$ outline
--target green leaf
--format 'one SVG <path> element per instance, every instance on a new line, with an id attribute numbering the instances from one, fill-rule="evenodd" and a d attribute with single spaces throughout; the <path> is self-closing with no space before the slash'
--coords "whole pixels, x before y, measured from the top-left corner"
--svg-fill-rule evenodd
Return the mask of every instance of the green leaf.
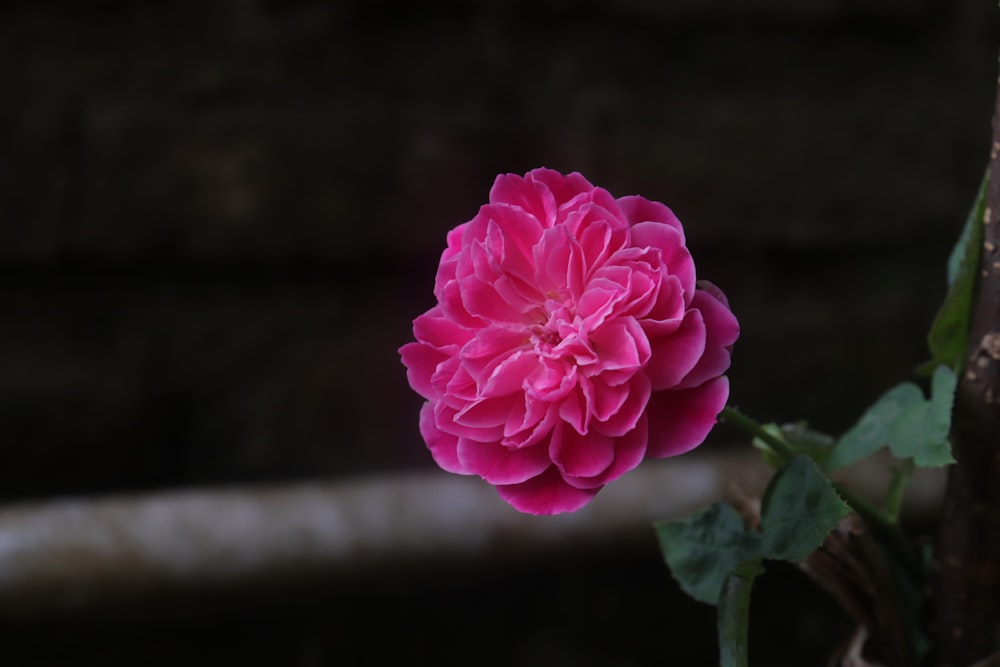
<path id="1" fill-rule="evenodd" d="M 986 196 L 989 173 L 987 169 L 974 205 L 967 219 L 959 240 L 948 259 L 948 278 L 949 290 L 933 321 L 928 337 L 928 342 L 934 363 L 947 365 L 957 371 L 961 370 L 966 348 L 969 322 L 982 242 L 983 222 L 986 206 Z"/>
<path id="2" fill-rule="evenodd" d="M 761 555 L 767 558 L 796 562 L 803 559 L 820 546 L 827 535 L 851 511 L 812 459 L 805 455 L 797 457 L 775 475 L 766 491 L 762 504 Z"/>
<path id="3" fill-rule="evenodd" d="M 943 365 L 937 367 L 932 378 L 931 399 L 907 406 L 898 416 L 892 425 L 889 437 L 890 448 L 895 456 L 902 458 L 912 458 L 917 466 L 926 467 L 941 467 L 955 462 L 948 437 L 951 424 L 951 415 L 957 381 L 955 374 L 949 367 Z"/>
<path id="4" fill-rule="evenodd" d="M 910 406 L 924 403 L 924 394 L 914 383 L 902 383 L 884 393 L 862 416 L 857 423 L 840 438 L 830 454 L 825 467 L 830 472 L 843 468 L 869 456 L 882 447 L 888 445 L 893 425 L 903 411 Z"/>
<path id="5" fill-rule="evenodd" d="M 807 455 L 799 455 L 777 473 L 768 486 L 762 504 L 762 523 L 760 532 L 746 528 L 740 515 L 729 504 L 718 502 L 686 518 L 656 523 L 655 528 L 666 563 L 683 590 L 696 599 L 711 604 L 717 603 L 726 579 L 745 561 L 763 558 L 779 559 L 795 562 L 804 558 L 822 543 L 824 538 L 849 511 L 828 480 Z"/>
<path id="6" fill-rule="evenodd" d="M 748 661 L 749 608 L 752 589 L 755 578 L 765 571 L 759 558 L 740 564 L 732 574 L 726 578 L 718 603 L 717 624 L 721 667 L 747 667 Z"/>
<path id="7" fill-rule="evenodd" d="M 756 533 L 745 529 L 742 518 L 731 506 L 722 502 L 717 502 L 686 518 L 656 523 L 655 527 L 660 546 L 666 562 L 675 578 L 683 590 L 697 600 L 711 604 L 718 602 L 725 580 L 741 563 L 755 556 L 758 549 Z"/>

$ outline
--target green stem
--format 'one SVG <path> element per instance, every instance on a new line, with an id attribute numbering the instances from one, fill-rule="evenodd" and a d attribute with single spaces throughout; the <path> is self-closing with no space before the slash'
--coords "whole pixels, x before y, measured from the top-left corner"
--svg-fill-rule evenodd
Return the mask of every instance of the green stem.
<path id="1" fill-rule="evenodd" d="M 754 437 L 758 438 L 770 447 L 784 462 L 788 462 L 798 454 L 790 444 L 766 430 L 763 426 L 734 407 L 726 406 L 719 415 L 722 420 L 733 424 Z"/>
<path id="2" fill-rule="evenodd" d="M 717 614 L 718 635 L 721 667 L 748 667 L 748 660 L 749 607 L 752 588 L 755 578 L 764 571 L 760 561 L 754 560 L 743 563 L 726 578 L 720 597 Z"/>
<path id="3" fill-rule="evenodd" d="M 902 506 L 904 495 L 912 475 L 915 465 L 913 459 L 907 459 L 903 462 L 902 467 L 895 469 L 893 476 L 884 506 L 884 512 L 893 522 L 898 524 Z"/>

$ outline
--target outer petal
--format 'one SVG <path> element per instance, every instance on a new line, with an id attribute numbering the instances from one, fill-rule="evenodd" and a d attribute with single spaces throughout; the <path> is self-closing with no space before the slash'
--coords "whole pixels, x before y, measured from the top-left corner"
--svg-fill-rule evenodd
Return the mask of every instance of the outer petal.
<path id="1" fill-rule="evenodd" d="M 481 415 L 485 410 L 472 410 L 466 406 L 465 418 L 469 421 L 475 421 L 480 422 L 471 425 L 455 418 L 459 411 L 442 400 L 433 403 L 434 423 L 438 430 L 456 436 L 464 437 L 486 442 L 491 441 L 499 441 L 503 434 L 503 421 L 501 420 L 495 425 L 481 423 Z M 495 418 L 496 414 L 486 414 L 490 418 Z M 501 399 L 487 399 L 494 402 Z"/>
<path id="2" fill-rule="evenodd" d="M 552 461 L 563 474 L 574 477 L 593 477 L 605 471 L 615 459 L 615 439 L 593 432 L 580 436 L 575 429 L 561 423 L 553 430 L 549 448 L 549 454 Z"/>
<path id="3" fill-rule="evenodd" d="M 551 465 L 548 455 L 547 448 L 544 444 L 520 449 L 509 449 L 497 443 L 478 442 L 459 437 L 456 450 L 458 460 L 465 471 L 478 475 L 491 484 L 514 484 L 523 482 L 538 475 Z"/>
<path id="4" fill-rule="evenodd" d="M 702 443 L 717 422 L 718 415 L 725 406 L 729 393 L 729 379 L 723 376 L 696 388 L 677 391 L 668 391 L 656 393 L 650 398 L 648 411 L 649 431 L 648 456 L 663 458 L 678 455 L 689 451 Z"/>
<path id="5" fill-rule="evenodd" d="M 628 383 L 628 396 L 622 406 L 606 421 L 593 423 L 592 428 L 603 434 L 617 437 L 621 437 L 637 428 L 640 424 L 651 394 L 650 382 L 647 376 L 637 373 Z"/>
<path id="6" fill-rule="evenodd" d="M 452 351 L 462 346 L 473 336 L 473 332 L 459 325 L 445 316 L 439 307 L 434 307 L 414 320 L 413 331 L 417 340 L 444 351 Z"/>
<path id="7" fill-rule="evenodd" d="M 565 175 L 555 170 L 544 168 L 536 168 L 525 175 L 526 180 L 544 188 L 551 192 L 558 206 L 565 203 L 582 193 L 594 191 L 595 186 L 579 173 L 575 172 Z"/>
<path id="8" fill-rule="evenodd" d="M 649 337 L 665 335 L 673 332 L 681 325 L 686 308 L 686 296 L 683 290 L 680 280 L 677 276 L 668 275 L 661 280 L 656 301 L 649 313 L 639 320 Z"/>
<path id="9" fill-rule="evenodd" d="M 511 394 L 521 390 L 526 383 L 526 378 L 539 364 L 538 357 L 533 351 L 521 350 L 511 355 L 495 366 L 480 387 L 481 395 L 485 397 L 496 397 Z"/>
<path id="10" fill-rule="evenodd" d="M 671 209 L 659 202 L 653 201 L 637 195 L 620 197 L 617 201 L 620 207 L 632 225 L 649 221 L 661 223 L 683 232 L 682 225 Z"/>
<path id="11" fill-rule="evenodd" d="M 679 229 L 656 222 L 640 222 L 632 227 L 632 240 L 634 245 L 638 247 L 660 248 L 663 263 L 668 267 L 669 274 L 677 276 L 680 280 L 689 303 L 696 284 L 696 278 L 694 262 L 685 244 L 683 233 Z"/>
<path id="12" fill-rule="evenodd" d="M 589 502 L 600 488 L 586 489 L 578 489 L 566 483 L 554 465 L 538 476 L 519 484 L 498 486 L 497 489 L 501 497 L 519 511 L 539 515 L 550 515 L 578 510 Z"/>
<path id="13" fill-rule="evenodd" d="M 648 442 L 648 425 L 647 420 L 644 415 L 639 421 L 635 428 L 623 437 L 616 439 L 614 461 L 603 472 L 596 476 L 588 478 L 583 477 L 573 478 L 564 474 L 564 478 L 567 483 L 580 489 L 590 489 L 601 486 L 616 479 L 639 465 L 646 455 Z"/>
<path id="14" fill-rule="evenodd" d="M 532 181 L 522 176 L 511 174 L 504 174 L 497 177 L 490 191 L 489 200 L 491 204 L 507 204 L 521 208 L 529 215 L 537 220 L 541 226 L 551 226 L 551 222 L 555 219 L 557 204 L 551 191 L 547 188 L 538 186 Z"/>
<path id="15" fill-rule="evenodd" d="M 731 360 L 731 347 L 738 337 L 740 331 L 738 322 L 728 307 L 709 292 L 697 290 L 691 307 L 698 309 L 705 321 L 706 339 L 704 354 L 688 375 L 678 384 L 678 388 L 694 387 L 722 374 L 729 368 Z"/>
<path id="16" fill-rule="evenodd" d="M 425 398 L 431 399 L 436 397 L 440 394 L 431 383 L 431 379 L 439 364 L 449 358 L 447 355 L 425 344 L 413 342 L 405 345 L 399 349 L 402 361 L 407 369 L 407 376 L 410 386 L 419 394 Z"/>
<path id="17" fill-rule="evenodd" d="M 424 404 L 420 412 L 419 427 L 422 436 L 434 460 L 443 470 L 459 474 L 469 474 L 462 465 L 457 456 L 458 437 L 441 431 L 437 427 L 435 423 L 434 408 L 430 402 Z"/>
<path id="18" fill-rule="evenodd" d="M 650 340 L 651 356 L 646 368 L 654 392 L 673 387 L 693 369 L 703 355 L 706 341 L 706 330 L 704 320 L 700 312 L 696 310 L 689 310 L 680 327 L 673 334 Z"/>

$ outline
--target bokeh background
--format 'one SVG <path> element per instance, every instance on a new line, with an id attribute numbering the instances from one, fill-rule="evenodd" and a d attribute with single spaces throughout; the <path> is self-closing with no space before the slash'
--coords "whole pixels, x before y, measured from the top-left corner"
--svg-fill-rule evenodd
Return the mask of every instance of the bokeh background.
<path id="1" fill-rule="evenodd" d="M 666 202 L 684 222 L 700 274 L 725 289 L 744 328 L 732 369 L 733 402 L 763 420 L 808 418 L 817 428 L 839 432 L 886 386 L 906 378 L 926 356 L 924 333 L 945 290 L 944 261 L 970 207 L 987 160 L 997 68 L 997 15 L 991 3 L 945 0 L 691 0 L 414 2 L 344 1 L 125 2 L 6 2 L 0 12 L 0 494 L 6 502 L 210 486 L 352 477 L 432 467 L 415 428 L 420 399 L 408 389 L 396 349 L 410 338 L 410 320 L 432 304 L 432 278 L 447 230 L 475 214 L 496 174 L 544 166 L 581 173 L 618 196 L 637 193 Z M 317 598 L 193 621 L 185 617 L 90 626 L 40 624 L 7 630 L 23 664 L 59 664 L 71 652 L 77 664 L 126 664 L 141 651 L 172 664 L 365 664 L 398 652 L 426 664 L 466 663 L 440 646 L 457 635 L 487 643 L 498 664 L 701 664 L 679 645 L 648 639 L 670 625 L 649 611 L 673 589 L 654 552 L 609 551 L 484 572 L 473 569 L 426 584 L 401 575 L 390 584 L 326 590 Z M 711 638 L 711 610 L 680 606 L 676 623 L 695 617 Z M 706 446 L 726 448 L 733 435 L 721 428 Z M 511 594 L 535 601 L 519 618 Z M 64 637 L 66 655 L 39 637 Z M 390 644 L 358 637 L 384 630 Z M 625 600 L 613 614 L 601 596 Z"/>

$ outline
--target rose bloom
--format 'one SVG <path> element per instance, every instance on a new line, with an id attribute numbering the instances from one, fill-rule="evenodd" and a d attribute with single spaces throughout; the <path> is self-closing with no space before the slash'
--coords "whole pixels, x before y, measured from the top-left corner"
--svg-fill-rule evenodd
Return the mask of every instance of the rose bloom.
<path id="1" fill-rule="evenodd" d="M 708 283 L 698 283 L 680 222 L 665 205 L 636 196 L 615 198 L 577 173 L 567 174 L 540 168 L 523 175 L 500 175 L 476 217 L 449 232 L 435 280 L 436 305 L 413 322 L 415 341 L 399 349 L 412 388 L 427 400 L 420 413 L 420 431 L 436 463 L 446 471 L 479 476 L 497 488 L 501 497 L 518 510 L 536 514 L 566 513 L 582 507 L 606 484 L 637 466 L 646 457 L 665 458 L 689 451 L 704 441 L 729 397 L 726 372 L 739 327 L 721 290 Z"/>

